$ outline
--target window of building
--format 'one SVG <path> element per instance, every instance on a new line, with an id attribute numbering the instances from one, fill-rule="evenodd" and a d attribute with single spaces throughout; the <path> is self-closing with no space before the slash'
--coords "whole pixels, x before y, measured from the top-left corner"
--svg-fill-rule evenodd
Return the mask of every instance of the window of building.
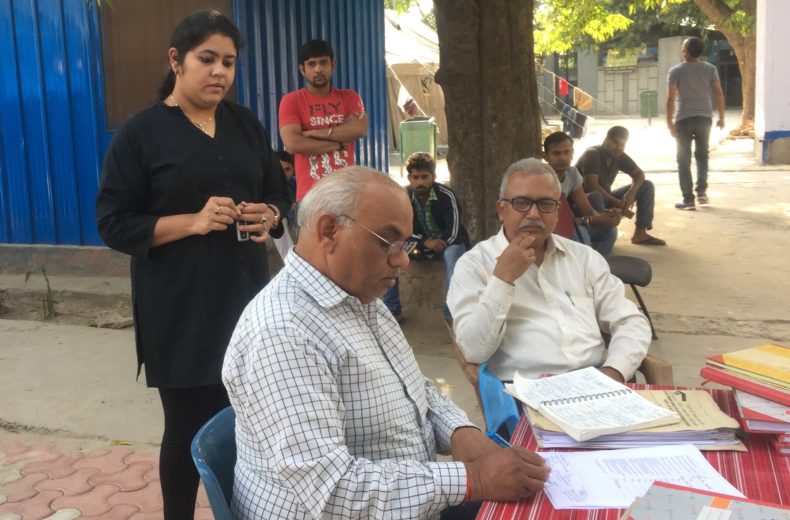
<path id="1" fill-rule="evenodd" d="M 156 101 L 158 88 L 169 67 L 167 55 L 171 35 L 177 23 L 186 15 L 198 9 L 217 9 L 232 19 L 232 0 L 114 0 L 103 5 L 101 11 L 102 52 L 105 82 L 105 102 L 108 128 L 116 128 L 125 119 Z M 231 89 L 226 96 L 234 101 L 237 89 Z"/>

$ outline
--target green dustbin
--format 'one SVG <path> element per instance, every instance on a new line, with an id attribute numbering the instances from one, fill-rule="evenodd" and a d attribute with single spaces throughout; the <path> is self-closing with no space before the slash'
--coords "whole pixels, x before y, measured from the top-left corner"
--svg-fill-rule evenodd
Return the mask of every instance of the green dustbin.
<path id="1" fill-rule="evenodd" d="M 401 175 L 403 175 L 403 166 L 406 160 L 412 153 L 419 152 L 426 152 L 431 154 L 435 158 L 438 139 L 438 128 L 433 117 L 416 117 L 402 121 L 399 127 L 400 145 Z"/>
<path id="2" fill-rule="evenodd" d="M 658 93 L 655 91 L 644 91 L 640 93 L 640 116 L 644 118 L 650 118 L 658 116 Z"/>

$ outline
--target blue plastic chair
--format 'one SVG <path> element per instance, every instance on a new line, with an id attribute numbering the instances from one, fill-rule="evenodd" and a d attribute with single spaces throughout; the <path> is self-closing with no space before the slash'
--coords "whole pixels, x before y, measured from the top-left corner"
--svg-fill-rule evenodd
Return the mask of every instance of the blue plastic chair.
<path id="1" fill-rule="evenodd" d="M 232 520 L 230 504 L 234 479 L 234 470 L 236 459 L 235 420 L 235 414 L 232 407 L 228 406 L 212 418 L 198 431 L 191 445 L 191 454 L 204 485 L 215 520 Z"/>
<path id="2" fill-rule="evenodd" d="M 486 435 L 491 439 L 504 447 L 510 447 L 509 441 L 518 423 L 520 414 L 514 398 L 504 392 L 504 385 L 488 368 L 487 362 L 480 364 L 478 375 L 478 384 L 486 426 Z M 503 426 L 507 434 L 507 439 L 499 433 Z"/>

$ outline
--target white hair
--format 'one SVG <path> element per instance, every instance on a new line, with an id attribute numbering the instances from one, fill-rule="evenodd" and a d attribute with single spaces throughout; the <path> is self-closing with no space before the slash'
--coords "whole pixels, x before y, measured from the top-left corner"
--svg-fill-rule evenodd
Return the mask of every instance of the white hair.
<path id="1" fill-rule="evenodd" d="M 323 178 L 311 188 L 307 195 L 301 201 L 298 212 L 298 222 L 300 227 L 310 229 L 322 215 L 330 214 L 337 216 L 344 215 L 352 218 L 356 218 L 361 197 L 371 182 L 382 182 L 397 190 L 404 190 L 400 185 L 383 172 L 363 166 L 355 165 L 342 168 Z M 351 221 L 343 218 L 341 225 L 348 227 L 352 225 Z"/>
<path id="2" fill-rule="evenodd" d="M 523 173 L 529 176 L 534 175 L 543 176 L 550 180 L 552 184 L 556 186 L 557 190 L 561 192 L 561 186 L 556 173 L 549 165 L 538 159 L 530 157 L 518 160 L 510 165 L 505 172 L 500 185 L 499 196 L 500 200 L 504 198 L 507 185 L 512 174 L 518 172 Z"/>

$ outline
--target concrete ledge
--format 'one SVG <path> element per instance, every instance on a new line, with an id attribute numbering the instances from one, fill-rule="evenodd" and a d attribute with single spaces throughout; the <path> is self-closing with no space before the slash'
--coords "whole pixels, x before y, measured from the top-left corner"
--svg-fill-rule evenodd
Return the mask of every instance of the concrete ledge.
<path id="1" fill-rule="evenodd" d="M 400 294 L 401 302 L 404 307 L 418 307 L 441 308 L 445 301 L 445 270 L 443 261 L 415 260 L 403 271 L 400 277 Z"/>
<path id="2" fill-rule="evenodd" d="M 27 271 L 38 271 L 43 265 L 48 275 L 59 276 L 130 277 L 130 257 L 106 247 L 88 246 L 23 245 L 13 244 L 0 244 L 0 275 L 5 274 L 10 275 L 23 274 Z M 282 262 L 275 248 L 267 243 L 269 267 L 272 274 L 280 269 Z"/>
<path id="3" fill-rule="evenodd" d="M 25 245 L 3 244 L 0 247 L 0 274 L 23 274 L 27 271 L 36 271 L 43 265 L 48 275 L 61 275 L 125 277 L 130 276 L 129 263 L 129 257 L 105 247 L 82 246 Z"/>

